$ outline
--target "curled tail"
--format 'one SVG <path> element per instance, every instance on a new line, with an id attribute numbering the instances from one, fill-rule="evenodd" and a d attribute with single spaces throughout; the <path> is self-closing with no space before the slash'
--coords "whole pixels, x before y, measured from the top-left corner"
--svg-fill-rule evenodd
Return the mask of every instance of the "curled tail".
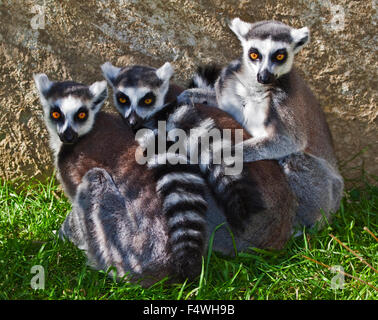
<path id="1" fill-rule="evenodd" d="M 191 141 L 201 141 L 197 151 L 201 150 L 198 161 L 200 169 L 214 198 L 223 210 L 226 218 L 233 230 L 243 232 L 245 223 L 250 216 L 266 209 L 266 204 L 259 190 L 259 186 L 249 175 L 246 167 L 242 168 L 241 173 L 234 173 L 230 169 L 234 164 L 228 165 L 219 153 L 220 149 L 224 153 L 226 146 L 232 144 L 227 138 L 220 133 L 217 136 L 218 129 L 213 118 L 205 118 L 195 127 L 191 134 Z M 202 142 L 206 143 L 202 149 Z"/>
<path id="2" fill-rule="evenodd" d="M 235 175 L 228 175 L 224 172 L 226 167 L 224 164 L 216 165 L 214 164 L 206 167 L 205 174 L 210 189 L 219 205 L 223 208 L 227 221 L 234 231 L 244 232 L 244 226 L 250 216 L 266 209 L 265 203 L 259 190 L 258 186 L 245 172 Z"/>
<path id="3" fill-rule="evenodd" d="M 206 104 L 212 106 L 217 106 L 217 103 L 215 89 L 215 84 L 217 80 L 221 73 L 222 69 L 217 65 L 213 64 L 213 65 L 202 66 L 198 68 L 196 72 L 190 81 L 188 85 L 188 89 L 179 95 L 177 99 L 179 103 L 187 104 L 194 103 Z"/>
<path id="4" fill-rule="evenodd" d="M 172 263 L 173 273 L 181 280 L 188 278 L 191 280 L 200 274 L 202 263 L 202 257 L 205 253 L 207 242 L 207 235 L 205 215 L 207 210 L 207 202 L 205 198 L 205 183 L 196 167 L 189 165 L 171 165 L 167 164 L 159 168 L 157 175 L 157 191 L 162 195 L 163 201 L 163 211 L 166 216 L 168 228 L 169 240 L 172 256 Z"/>
<path id="5" fill-rule="evenodd" d="M 219 77 L 222 70 L 223 69 L 219 66 L 215 64 L 209 64 L 211 65 L 200 66 L 190 81 L 188 87 L 189 88 L 214 89 L 215 83 L 218 78 Z"/>

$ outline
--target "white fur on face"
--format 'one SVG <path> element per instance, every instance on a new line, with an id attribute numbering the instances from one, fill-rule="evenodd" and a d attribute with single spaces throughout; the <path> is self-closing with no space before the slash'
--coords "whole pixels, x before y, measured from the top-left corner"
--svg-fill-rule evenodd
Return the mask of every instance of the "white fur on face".
<path id="1" fill-rule="evenodd" d="M 127 95 L 131 102 L 130 106 L 126 107 L 122 107 L 118 102 L 114 95 L 114 101 L 117 108 L 122 115 L 126 118 L 129 116 L 132 111 L 135 111 L 137 115 L 143 119 L 147 119 L 161 109 L 164 105 L 164 100 L 166 92 L 164 85 L 158 89 L 153 90 L 148 87 L 118 87 L 118 90 L 122 92 Z M 143 108 L 139 106 L 139 100 L 145 96 L 149 92 L 153 92 L 156 98 L 155 102 L 152 107 Z"/>
<path id="2" fill-rule="evenodd" d="M 273 41 L 270 37 L 263 40 L 258 39 L 244 40 L 242 41 L 243 53 L 244 64 L 248 67 L 249 71 L 256 75 L 259 71 L 266 70 L 274 74 L 276 78 L 278 78 L 283 75 L 287 73 L 291 70 L 293 64 L 294 56 L 292 45 L 284 42 Z M 286 49 L 287 53 L 287 57 L 284 63 L 280 64 L 273 63 L 271 60 L 271 54 L 275 53 L 278 49 Z M 254 62 L 249 58 L 249 51 L 252 47 L 257 49 L 262 57 L 263 58 L 259 60 Z"/>
<path id="3" fill-rule="evenodd" d="M 82 99 L 70 95 L 64 98 L 58 99 L 54 101 L 49 101 L 49 108 L 45 108 L 46 123 L 49 129 L 53 131 L 58 134 L 64 132 L 69 126 L 80 136 L 81 136 L 89 132 L 92 128 L 94 124 L 95 116 L 95 112 L 91 111 L 90 101 L 85 101 Z M 57 106 L 60 110 L 64 116 L 64 123 L 58 127 L 56 123 L 50 119 L 50 111 L 52 106 Z M 81 107 L 86 107 L 88 111 L 87 119 L 81 123 L 75 121 L 75 116 L 78 111 Z"/>

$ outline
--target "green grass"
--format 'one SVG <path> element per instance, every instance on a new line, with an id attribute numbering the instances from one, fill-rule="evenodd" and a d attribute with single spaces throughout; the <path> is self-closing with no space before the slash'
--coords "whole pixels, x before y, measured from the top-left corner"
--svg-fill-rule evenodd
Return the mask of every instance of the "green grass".
<path id="1" fill-rule="evenodd" d="M 0 182 L 0 299 L 194 299 L 378 299 L 378 290 L 358 281 L 358 278 L 378 288 L 377 273 L 331 237 L 330 233 L 357 253 L 376 270 L 378 243 L 364 228 L 365 226 L 377 236 L 378 187 L 363 181 L 364 186 L 347 191 L 340 209 L 335 216 L 331 225 L 318 232 L 305 231 L 303 236 L 292 239 L 282 251 L 272 252 L 257 250 L 246 253 L 239 253 L 237 257 L 230 258 L 211 252 L 205 259 L 201 276 L 195 282 L 180 284 L 168 284 L 164 280 L 147 289 L 135 284 L 118 282 L 106 276 L 106 272 L 97 272 L 87 267 L 84 254 L 70 244 L 59 241 L 53 231 L 58 229 L 71 208 L 69 203 L 57 186 L 55 180 L 51 179 L 47 184 L 24 185 L 21 189 L 8 182 Z M 33 265 L 43 265 L 46 275 L 45 288 L 41 290 L 32 290 L 30 282 L 35 275 L 30 272 Z M 332 266 L 338 265 L 355 278 L 345 277 L 344 289 L 332 289 L 331 281 L 337 275 L 323 265 Z M 311 261 L 303 256 L 315 260 Z"/>

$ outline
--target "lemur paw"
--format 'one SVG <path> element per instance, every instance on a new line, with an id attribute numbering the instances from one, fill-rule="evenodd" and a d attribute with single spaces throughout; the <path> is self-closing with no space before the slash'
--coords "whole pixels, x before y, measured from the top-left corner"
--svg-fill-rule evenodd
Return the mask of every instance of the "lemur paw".
<path id="1" fill-rule="evenodd" d="M 190 104 L 194 103 L 194 100 L 192 94 L 188 90 L 184 90 L 177 98 L 178 105 L 179 103 L 181 105 L 186 104 Z"/>

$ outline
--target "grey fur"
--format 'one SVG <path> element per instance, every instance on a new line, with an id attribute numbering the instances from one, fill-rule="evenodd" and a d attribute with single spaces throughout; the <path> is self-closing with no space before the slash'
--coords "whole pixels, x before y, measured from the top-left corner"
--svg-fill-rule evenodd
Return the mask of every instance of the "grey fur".
<path id="1" fill-rule="evenodd" d="M 204 195 L 205 184 L 198 170 L 191 170 L 190 175 L 187 174 L 187 166 L 184 171 L 180 165 L 160 164 L 154 160 L 160 157 L 175 157 L 175 154 L 167 154 L 164 149 L 163 154 L 153 154 L 148 160 L 154 173 L 154 180 L 158 186 L 156 191 L 162 198 L 162 210 L 168 222 L 169 242 L 174 269 L 174 273 L 181 279 L 192 278 L 198 275 L 201 268 L 202 258 L 205 253 L 207 244 L 206 231 L 207 227 L 204 218 L 207 208 L 207 204 Z M 132 66 L 121 68 L 117 68 L 106 62 L 102 67 L 104 75 L 113 87 L 115 105 L 120 114 L 124 117 L 135 130 L 150 120 L 154 113 L 164 107 L 169 86 L 169 81 L 174 69 L 168 62 L 158 69 L 145 66 Z M 155 136 L 148 136 L 138 137 L 138 141 L 148 144 L 154 144 Z M 121 93 L 130 103 L 120 103 L 116 97 Z M 146 96 L 150 97 L 151 103 L 147 105 L 144 101 Z M 176 219 L 183 216 L 183 219 Z M 112 77 L 116 80 L 111 81 Z"/>
<path id="2" fill-rule="evenodd" d="M 104 103 L 107 97 L 107 87 L 105 81 L 94 82 L 90 87 L 80 83 L 70 81 L 54 82 L 49 80 L 46 74 L 37 74 L 33 76 L 40 98 L 44 113 L 44 120 L 50 136 L 50 146 L 53 150 L 56 164 L 58 155 L 63 143 L 68 143 L 65 140 L 65 133 L 71 133 L 71 136 L 75 136 L 80 137 L 91 131 L 96 115 L 100 110 Z M 77 114 L 82 111 L 85 111 L 86 115 L 85 121 L 78 121 Z M 62 117 L 55 121 L 51 116 L 52 111 L 58 111 Z"/>
<path id="3" fill-rule="evenodd" d="M 120 68 L 113 66 L 110 62 L 106 62 L 101 66 L 104 76 L 113 89 L 113 100 L 115 106 L 122 116 L 126 118 L 135 130 L 138 127 L 140 122 L 151 116 L 151 110 L 156 111 L 164 105 L 164 100 L 169 88 L 169 81 L 173 73 L 173 67 L 168 63 L 166 63 L 158 69 L 146 66 L 131 66 Z M 150 104 L 144 104 L 145 98 L 152 98 Z M 120 102 L 119 98 L 124 98 L 126 102 Z"/>
<path id="4" fill-rule="evenodd" d="M 118 277 L 129 273 L 129 280 L 135 281 L 141 278 L 143 285 L 147 286 L 167 276 L 172 276 L 172 259 L 168 244 L 169 237 L 168 233 L 169 223 L 162 212 L 162 202 L 161 195 L 157 193 L 152 170 L 147 170 L 135 162 L 136 143 L 133 139 L 133 134 L 120 118 L 114 115 L 99 113 L 93 130 L 70 149 L 66 150 L 59 164 L 59 170 L 63 173 L 60 178 L 66 192 L 73 204 L 72 211 L 65 220 L 60 233 L 86 252 L 89 263 L 97 269 L 107 270 L 111 265 L 116 267 Z M 294 216 L 295 202 L 283 174 L 275 163 L 266 162 L 251 164 L 251 172 L 258 180 L 258 188 L 267 206 L 265 210 L 245 220 L 245 232 L 233 234 L 237 251 L 245 250 L 250 247 L 273 248 L 281 249 L 290 235 Z M 207 190 L 205 197 L 208 207 L 205 218 L 207 240 L 219 224 L 225 224 L 215 232 L 213 249 L 229 255 L 234 253 L 233 237 L 222 209 L 218 207 L 211 193 Z M 117 144 L 108 144 L 113 138 L 117 137 Z M 114 157 L 106 157 L 110 153 Z M 95 231 L 103 229 L 103 233 Z"/>
<path id="5" fill-rule="evenodd" d="M 338 210 L 343 191 L 343 180 L 338 171 L 333 148 L 332 138 L 323 112 L 316 99 L 303 80 L 292 66 L 293 56 L 309 39 L 308 28 L 294 29 L 281 23 L 267 21 L 250 24 L 234 18 L 230 26 L 242 43 L 244 50 L 242 58 L 233 62 L 223 70 L 215 85 L 215 90 L 214 94 L 219 107 L 233 116 L 253 137 L 243 143 L 245 163 L 268 159 L 275 159 L 279 160 L 291 186 L 297 197 L 299 204 L 296 220 L 297 224 L 312 227 L 324 217 L 330 220 L 331 214 Z M 259 83 L 256 79 L 257 71 L 255 62 L 251 62 L 248 56 L 250 46 L 259 48 L 260 40 L 270 40 L 269 46 L 275 48 L 273 43 L 277 42 L 277 49 L 285 42 L 289 64 L 281 67 L 280 71 L 274 72 L 274 63 L 258 62 L 270 71 L 276 78 L 274 82 L 267 85 Z M 191 100 L 195 102 L 205 100 L 214 101 L 212 96 L 207 91 L 205 96 L 201 96 L 201 91 L 193 91 L 181 96 L 183 101 Z"/>
<path id="6" fill-rule="evenodd" d="M 215 153 L 226 145 L 226 139 L 221 136 L 221 131 L 216 128 L 214 120 L 208 117 L 203 117 L 198 111 L 193 104 L 178 104 L 175 100 L 163 105 L 163 103 L 167 100 L 164 94 L 159 100 L 162 104 L 156 104 L 148 108 L 148 114 L 140 121 L 139 125 L 157 131 L 159 121 L 165 121 L 168 131 L 175 129 L 180 129 L 186 131 L 186 137 L 183 149 L 188 153 L 181 156 L 187 157 L 187 161 L 183 163 L 185 167 L 179 166 L 172 166 L 168 169 L 177 171 L 182 170 L 186 170 L 190 167 L 199 168 L 197 174 L 202 173 L 209 187 L 214 194 L 216 199 L 224 208 L 228 221 L 233 227 L 235 232 L 244 229 L 244 219 L 249 216 L 264 209 L 264 203 L 260 200 L 258 190 L 254 189 L 253 182 L 249 178 L 247 172 L 233 164 L 228 165 Z M 135 70 L 133 74 L 123 74 L 116 78 L 126 83 L 132 83 L 130 78 L 139 78 L 134 73 L 139 72 L 143 74 L 150 71 L 151 67 L 145 67 L 146 71 L 139 67 L 127 67 L 131 70 Z M 148 85 L 144 83 L 136 83 L 136 86 L 128 88 L 129 92 L 137 92 Z M 135 111 L 141 116 L 144 108 L 136 104 L 134 107 Z M 197 144 L 200 139 L 201 145 L 201 149 L 197 151 Z M 156 87 L 157 93 L 166 91 Z M 136 100 L 131 94 L 129 97 L 132 102 Z M 123 116 L 124 112 L 118 106 L 117 108 Z M 208 140 L 208 148 L 202 148 Z M 162 170 L 167 170 L 166 166 L 163 166 Z M 164 66 L 169 66 L 168 61 Z M 116 87 L 115 91 L 121 88 Z M 194 154 L 195 159 L 191 159 Z M 160 68 L 155 71 L 159 72 Z"/>
<path id="7" fill-rule="evenodd" d="M 162 222 L 160 215 L 152 216 L 139 214 L 140 207 L 135 207 L 131 204 L 127 205 L 128 199 L 123 196 L 115 185 L 108 173 L 104 169 L 94 168 L 87 172 L 77 190 L 71 213 L 67 217 L 60 230 L 60 238 L 69 240 L 81 249 L 85 251 L 90 265 L 97 270 L 106 270 L 112 266 L 116 267 L 118 279 L 127 274 L 127 279 L 133 281 L 140 281 L 142 285 L 149 286 L 166 276 L 170 276 L 172 258 L 167 248 L 168 238 L 166 227 Z M 273 204 L 264 211 L 252 216 L 245 222 L 246 228 L 243 234 L 233 234 L 220 207 L 216 203 L 209 190 L 206 194 L 206 200 L 208 204 L 208 209 L 206 217 L 207 230 L 206 239 L 209 239 L 214 232 L 213 250 L 228 255 L 234 255 L 235 251 L 240 252 L 253 247 L 280 249 L 288 238 L 292 224 L 291 220 L 295 207 L 289 190 L 283 193 L 277 190 L 271 195 L 263 192 L 266 201 Z M 140 222 L 136 225 L 135 219 L 139 215 Z M 100 229 L 104 230 L 104 234 L 95 231 Z"/>
<path id="8" fill-rule="evenodd" d="M 145 85 L 154 88 L 161 86 L 162 80 L 157 77 L 155 68 L 135 65 L 135 66 L 121 68 L 117 76 L 112 82 L 114 87 L 122 86 L 126 87 L 145 86 Z"/>
<path id="9" fill-rule="evenodd" d="M 251 27 L 249 31 L 245 36 L 246 40 L 253 39 L 259 39 L 263 40 L 271 37 L 273 41 L 278 41 L 290 43 L 294 40 L 291 35 L 291 28 L 283 23 L 276 21 L 271 21 L 262 21 L 251 24 Z"/>
<path id="10" fill-rule="evenodd" d="M 178 98 L 178 103 L 183 104 L 193 104 L 198 103 L 207 105 L 212 106 L 217 106 L 217 102 L 215 93 L 214 89 L 204 88 L 199 87 L 197 88 L 191 88 L 186 90 L 182 93 L 180 95 Z"/>
<path id="11" fill-rule="evenodd" d="M 54 82 L 49 89 L 45 94 L 46 99 L 54 99 L 54 100 L 72 95 L 76 97 L 80 97 L 84 100 L 89 100 L 94 97 L 93 96 L 90 91 L 88 87 L 88 86 L 78 83 L 71 81 L 67 81 L 63 82 Z"/>
<path id="12" fill-rule="evenodd" d="M 106 270 L 111 266 L 115 267 L 119 278 L 126 276 L 128 280 L 135 281 L 140 280 L 144 286 L 149 286 L 157 280 L 169 275 L 171 257 L 166 245 L 168 238 L 165 225 L 159 216 L 144 216 L 142 220 L 136 220 L 137 214 L 132 205 L 128 205 L 128 202 L 114 183 L 107 171 L 99 168 L 93 168 L 87 172 L 77 190 L 71 213 L 67 217 L 60 230 L 60 237 L 68 239 L 81 249 L 85 251 L 90 265 L 97 270 Z"/>
<path id="13" fill-rule="evenodd" d="M 97 269 L 107 270 L 111 265 L 116 268 L 118 277 L 125 275 L 132 281 L 141 280 L 143 285 L 147 286 L 160 280 L 164 277 L 172 275 L 172 259 L 168 244 L 168 224 L 162 212 L 162 199 L 157 191 L 153 176 L 153 170 L 147 170 L 136 163 L 135 157 L 137 145 L 132 132 L 117 115 L 99 112 L 94 126 L 73 145 L 60 145 L 57 151 L 58 160 L 56 163 L 60 181 L 67 195 L 73 203 L 72 211 L 67 217 L 60 231 L 61 237 L 70 240 L 85 252 L 91 265 Z M 258 176 L 260 172 L 269 172 L 271 177 L 275 177 L 275 183 L 264 184 L 267 178 L 259 176 L 259 187 L 267 206 L 266 210 L 250 218 L 246 223 L 246 232 L 234 235 L 237 250 L 243 250 L 251 246 L 281 248 L 287 240 L 290 233 L 295 203 L 285 180 L 274 164 L 268 161 L 260 164 L 250 171 Z M 217 207 L 210 192 L 206 192 L 206 200 L 209 204 L 205 220 L 207 225 L 206 239 L 220 222 L 225 224 L 215 234 L 214 249 L 230 255 L 235 249 L 223 211 Z M 41 91 L 49 88 L 51 84 L 46 77 L 41 77 Z M 108 143 L 115 140 L 118 143 Z"/>

